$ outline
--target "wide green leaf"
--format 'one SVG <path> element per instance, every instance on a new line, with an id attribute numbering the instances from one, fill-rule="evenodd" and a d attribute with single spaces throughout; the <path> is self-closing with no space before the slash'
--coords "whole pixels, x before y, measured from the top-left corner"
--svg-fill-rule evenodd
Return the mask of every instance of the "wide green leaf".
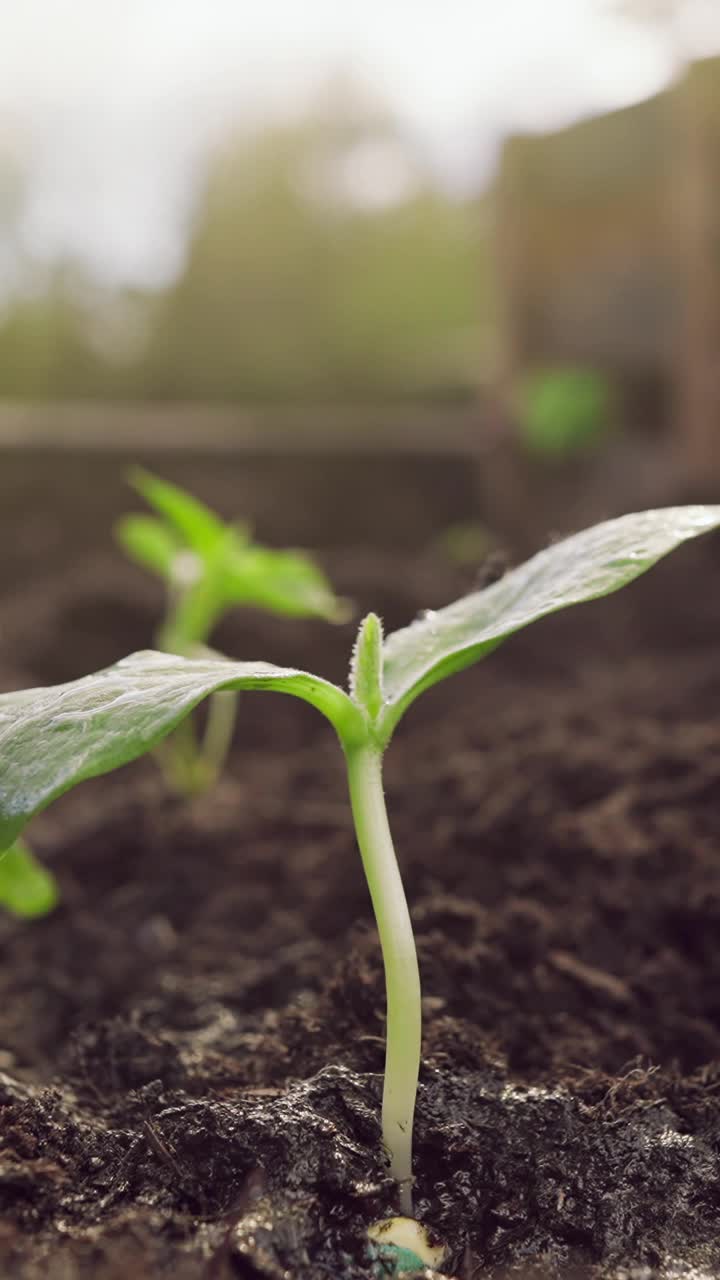
<path id="1" fill-rule="evenodd" d="M 720 525 L 720 506 L 697 505 L 646 511 L 613 519 L 550 546 L 490 586 L 437 611 L 427 613 L 411 625 L 390 635 L 384 645 L 384 689 L 385 707 L 377 725 L 380 742 L 387 742 L 407 706 L 427 687 L 477 661 L 513 633 L 553 612 L 615 592 L 653 566 L 658 560 L 684 542 Z"/>
<path id="2" fill-rule="evenodd" d="M 207 659 L 191 660 L 152 651 L 135 654 L 100 672 L 66 684 L 0 695 L 0 850 L 11 845 L 31 816 L 78 782 L 109 771 L 144 754 L 166 736 L 205 697 L 221 690 L 256 689 L 290 693 L 316 706 L 346 738 L 362 730 L 362 714 L 340 688 L 308 673 L 260 662 L 237 662 Z"/>
<path id="3" fill-rule="evenodd" d="M 37 861 L 27 845 L 19 839 L 0 855 L 0 905 L 12 914 L 25 919 L 37 918 L 47 914 L 56 905 L 58 898 L 57 886 L 51 873 Z"/>

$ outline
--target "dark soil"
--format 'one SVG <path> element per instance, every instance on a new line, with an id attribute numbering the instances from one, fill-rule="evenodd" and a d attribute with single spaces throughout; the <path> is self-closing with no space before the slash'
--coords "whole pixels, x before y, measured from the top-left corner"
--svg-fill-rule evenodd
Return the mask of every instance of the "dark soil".
<path id="1" fill-rule="evenodd" d="M 417 1212 L 448 1245 L 447 1275 L 613 1277 L 720 1276 L 720 550 L 710 542 L 685 550 L 621 596 L 539 625 L 419 704 L 404 722 L 387 760 L 388 802 L 417 932 L 425 999 L 425 1035 L 415 1154 Z M 214 796 L 188 807 L 164 794 L 151 761 L 79 788 L 34 823 L 33 844 L 61 878 L 62 906 L 37 924 L 0 923 L 0 1276 L 29 1280 L 265 1277 L 269 1280 L 359 1280 L 370 1275 L 363 1230 L 395 1207 L 378 1140 L 383 1048 L 383 980 L 378 946 L 350 824 L 340 755 L 322 721 L 294 700 L 256 695 L 243 699 L 237 746 L 227 778 Z M 70 678 L 148 642 L 155 592 L 99 554 L 91 561 L 5 594 L 0 651 L 3 686 Z M 327 562 L 341 590 L 383 610 L 391 627 L 462 589 L 460 573 L 432 555 L 364 556 L 336 550 Z M 226 650 L 315 668 L 339 680 L 352 631 L 263 620 L 254 614 L 224 629 Z"/>

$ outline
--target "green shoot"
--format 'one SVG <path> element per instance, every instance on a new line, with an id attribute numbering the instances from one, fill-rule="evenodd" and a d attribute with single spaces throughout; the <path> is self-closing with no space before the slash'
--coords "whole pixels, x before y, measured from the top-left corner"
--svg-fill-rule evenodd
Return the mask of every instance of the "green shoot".
<path id="1" fill-rule="evenodd" d="M 612 593 L 633 580 L 680 544 L 720 525 L 720 507 L 694 506 L 645 512 L 606 522 L 546 549 L 493 584 L 423 618 L 383 640 L 379 620 L 371 613 L 362 624 L 353 658 L 349 693 L 317 676 L 260 662 L 240 663 L 208 657 L 193 660 L 154 652 L 138 653 L 101 672 L 61 686 L 0 695 L 0 849 L 14 843 L 32 816 L 81 780 L 107 772 L 151 750 L 180 725 L 206 696 L 240 689 L 273 690 L 297 696 L 315 706 L 333 725 L 345 755 L 353 820 L 378 926 L 386 975 L 387 1033 L 382 1125 L 392 1174 L 400 1185 L 400 1210 L 409 1216 L 412 1209 L 412 1128 L 420 1058 L 421 1013 L 419 976 L 412 928 L 389 827 L 382 786 L 382 756 L 403 714 L 423 690 L 484 657 L 515 632 L 556 611 Z"/>
<path id="2" fill-rule="evenodd" d="M 18 839 L 0 855 L 0 904 L 10 913 L 21 918 L 30 919 L 46 915 L 56 905 L 58 898 L 57 886 L 51 873 L 37 861 L 24 841 Z"/>
<path id="3" fill-rule="evenodd" d="M 521 381 L 516 408 L 517 426 L 520 440 L 529 453 L 550 460 L 563 460 L 589 451 L 606 441 L 612 432 L 614 407 L 613 387 L 607 378 L 593 369 L 580 366 L 561 366 L 534 370 Z"/>
<path id="4" fill-rule="evenodd" d="M 252 542 L 248 528 L 238 523 L 225 524 L 215 513 L 185 491 L 137 467 L 131 474 L 130 483 L 155 511 L 155 516 L 128 514 L 116 525 L 116 536 L 126 553 L 143 567 L 161 577 L 166 586 L 166 614 L 156 636 L 157 648 L 183 656 L 200 657 L 207 653 L 212 630 L 230 608 L 245 604 L 289 617 L 316 617 L 337 623 L 349 617 L 347 603 L 337 598 L 321 569 L 303 552 L 268 549 Z M 199 741 L 191 719 L 162 748 L 157 757 L 170 784 L 184 795 L 205 791 L 220 775 L 230 747 L 236 721 L 237 695 L 226 693 L 212 698 L 203 738 Z"/>

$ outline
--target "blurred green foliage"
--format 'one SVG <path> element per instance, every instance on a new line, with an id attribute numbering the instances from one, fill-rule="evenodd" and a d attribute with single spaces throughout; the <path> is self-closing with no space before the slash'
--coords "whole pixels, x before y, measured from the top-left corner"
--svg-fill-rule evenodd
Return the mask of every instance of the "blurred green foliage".
<path id="1" fill-rule="evenodd" d="M 57 905 L 58 891 L 54 877 L 42 864 L 37 861 L 25 841 L 19 839 L 0 855 L 0 907 L 15 916 L 29 920 L 46 915 Z"/>
<path id="2" fill-rule="evenodd" d="M 451 562 L 461 567 L 481 564 L 497 547 L 495 536 L 487 526 L 478 521 L 469 521 L 451 525 L 441 532 L 437 540 L 437 547 Z"/>
<path id="3" fill-rule="evenodd" d="M 388 120 L 368 109 L 342 104 L 303 120 L 231 142 L 213 158 L 189 233 L 187 260 L 179 279 L 162 293 L 106 296 L 67 264 L 38 288 L 12 296 L 0 318 L 0 396 L 38 398 L 90 396 L 153 399 L 336 401 L 420 396 L 446 398 L 471 393 L 478 382 L 484 303 L 491 308 L 489 254 L 477 203 L 452 201 L 437 189 L 429 170 Z M 353 192 L 348 178 L 373 148 L 407 172 L 406 186 L 389 201 L 379 200 L 370 175 L 365 193 Z"/>
<path id="4" fill-rule="evenodd" d="M 613 409 L 612 387 L 607 377 L 593 370 L 579 367 L 556 367 L 536 370 L 525 375 L 518 388 L 516 418 L 519 437 L 529 452 L 551 458 L 563 458 L 580 453 L 602 442 L 612 425 Z"/>

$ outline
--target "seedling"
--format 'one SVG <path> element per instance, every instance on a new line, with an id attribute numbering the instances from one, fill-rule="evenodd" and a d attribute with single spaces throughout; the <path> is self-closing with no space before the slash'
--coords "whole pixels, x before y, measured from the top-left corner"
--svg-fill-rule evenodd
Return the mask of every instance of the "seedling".
<path id="1" fill-rule="evenodd" d="M 252 542 L 248 527 L 239 523 L 227 524 L 194 496 L 138 467 L 131 472 L 130 483 L 155 511 L 155 516 L 131 514 L 118 521 L 115 535 L 129 557 L 161 578 L 166 586 L 166 612 L 155 638 L 158 649 L 188 657 L 207 656 L 212 631 L 229 609 L 243 604 L 290 617 L 315 617 L 335 622 L 348 620 L 348 603 L 337 598 L 323 572 L 308 555 L 298 551 L 269 549 Z M 236 721 L 237 694 L 223 693 L 211 697 L 204 735 L 199 743 L 191 717 L 163 746 L 157 756 L 171 786 L 189 795 L 208 789 L 221 773 L 230 745 Z"/>
<path id="2" fill-rule="evenodd" d="M 256 662 L 239 663 L 212 658 L 190 659 L 150 651 L 134 654 L 105 670 L 65 685 L 0 695 L 0 849 L 16 841 L 31 816 L 80 781 L 110 771 L 155 747 L 205 698 L 221 691 L 245 689 L 273 690 L 297 696 L 319 709 L 333 725 L 345 756 L 354 824 L 378 927 L 385 968 L 387 1004 L 386 1060 L 382 1115 L 383 1136 L 405 1215 L 412 1212 L 412 1132 L 421 1043 L 420 983 L 412 927 L 389 828 L 382 786 L 382 757 L 404 712 L 424 690 L 486 656 L 513 633 L 558 610 L 612 593 L 636 578 L 678 545 L 720 525 L 720 506 L 691 506 L 644 512 L 606 522 L 546 549 L 493 584 L 419 620 L 383 639 L 380 620 L 372 613 L 361 624 L 351 666 L 349 692 L 307 672 Z"/>
<path id="3" fill-rule="evenodd" d="M 54 878 L 49 871 L 38 862 L 25 842 L 18 839 L 0 855 L 0 905 L 10 913 L 21 918 L 30 919 L 47 914 L 57 904 L 58 892 Z"/>
<path id="4" fill-rule="evenodd" d="M 528 374 L 520 383 L 516 413 L 520 441 L 530 454 L 551 461 L 560 461 L 589 452 L 607 440 L 612 430 L 614 405 L 613 389 L 607 378 L 593 369 L 571 366 L 539 369 Z"/>

